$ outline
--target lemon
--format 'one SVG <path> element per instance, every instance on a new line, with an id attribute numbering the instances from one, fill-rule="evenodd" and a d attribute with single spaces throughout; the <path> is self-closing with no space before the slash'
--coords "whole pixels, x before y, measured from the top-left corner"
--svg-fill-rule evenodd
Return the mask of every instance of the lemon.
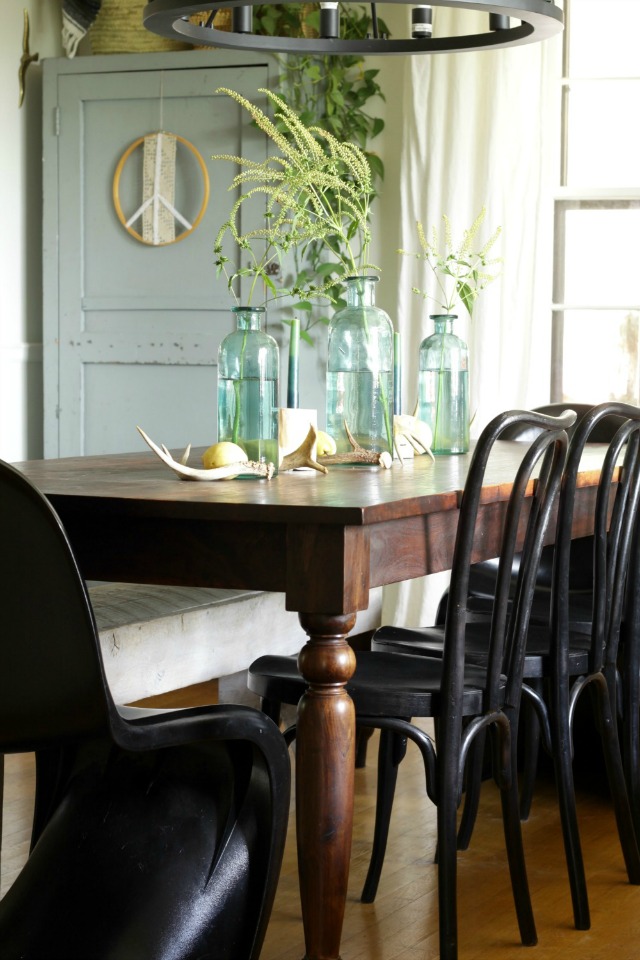
<path id="1" fill-rule="evenodd" d="M 331 455 L 335 454 L 337 449 L 335 440 L 330 435 L 323 431 L 319 430 L 317 432 L 317 455 L 320 456 Z"/>
<path id="2" fill-rule="evenodd" d="M 232 442 L 226 441 L 222 441 L 216 443 L 208 448 L 202 456 L 202 462 L 205 469 L 210 469 L 228 465 L 233 463 L 246 462 L 248 458 L 244 450 L 238 445 Z"/>

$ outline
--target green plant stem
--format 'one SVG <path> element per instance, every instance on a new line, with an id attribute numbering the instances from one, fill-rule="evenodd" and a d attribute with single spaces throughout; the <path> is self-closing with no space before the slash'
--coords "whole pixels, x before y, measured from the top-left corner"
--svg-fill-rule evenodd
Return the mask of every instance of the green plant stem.
<path id="1" fill-rule="evenodd" d="M 244 377 L 244 358 L 247 344 L 248 330 L 245 330 L 240 355 L 240 365 L 239 378 L 234 381 L 235 406 L 234 413 L 234 420 L 232 432 L 232 442 L 238 443 L 240 420 L 240 389 L 242 381 Z"/>
<path id="2" fill-rule="evenodd" d="M 434 450 L 438 450 L 438 434 L 440 411 L 442 396 L 443 385 L 442 381 L 444 370 L 444 350 L 445 344 L 444 335 L 442 335 L 441 344 L 441 348 L 440 367 L 438 373 L 438 385 L 436 393 L 436 407 L 433 434 L 433 446 Z"/>
<path id="3" fill-rule="evenodd" d="M 385 428 L 387 436 L 387 440 L 389 447 L 389 451 L 393 456 L 393 435 L 392 428 L 389 416 L 389 411 L 388 400 L 382 378 L 381 377 L 379 383 L 381 400 L 383 407 L 383 415 L 385 423 Z"/>
<path id="4" fill-rule="evenodd" d="M 393 455 L 393 435 L 391 423 L 389 416 L 389 401 L 387 396 L 383 378 L 379 373 L 378 377 L 379 393 L 383 411 L 383 415 L 389 448 L 389 452 Z M 362 311 L 363 327 L 368 343 L 370 340 L 370 333 L 365 312 L 364 305 Z"/>

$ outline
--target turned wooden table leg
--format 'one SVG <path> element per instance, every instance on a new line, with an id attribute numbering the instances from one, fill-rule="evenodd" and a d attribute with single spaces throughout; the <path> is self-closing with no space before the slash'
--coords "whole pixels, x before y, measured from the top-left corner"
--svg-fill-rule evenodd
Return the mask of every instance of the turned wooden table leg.
<path id="1" fill-rule="evenodd" d="M 355 622 L 355 615 L 333 616 L 302 614 L 298 617 L 310 639 L 299 655 L 299 667 L 310 687 L 299 703 L 296 755 L 296 806 L 299 872 L 306 953 L 306 960 L 338 960 L 346 899 L 352 836 L 355 755 L 355 713 L 352 701 L 343 688 L 355 669 L 355 655 L 345 638 Z"/>

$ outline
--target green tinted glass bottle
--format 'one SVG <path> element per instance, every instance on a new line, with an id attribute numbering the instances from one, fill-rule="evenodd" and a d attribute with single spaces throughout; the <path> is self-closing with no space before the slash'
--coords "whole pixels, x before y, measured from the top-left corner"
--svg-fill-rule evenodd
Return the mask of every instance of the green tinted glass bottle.
<path id="1" fill-rule="evenodd" d="M 233 441 L 243 448 L 250 460 L 272 462 L 277 470 L 278 460 L 279 356 L 276 341 L 260 328 L 265 312 L 264 307 L 234 307 L 237 329 L 225 337 L 220 346 L 218 356 L 218 441 Z"/>
<path id="2" fill-rule="evenodd" d="M 458 318 L 454 315 L 436 315 L 431 317 L 435 326 L 435 332 L 421 343 L 419 355 L 419 418 L 429 424 L 433 432 L 432 453 L 437 454 L 458 454 L 467 452 L 469 448 L 469 408 L 468 353 L 466 344 L 452 332 L 453 321 Z"/>
<path id="3" fill-rule="evenodd" d="M 351 448 L 345 428 L 345 422 L 355 440 L 365 449 L 378 452 L 387 451 L 392 453 L 393 353 L 393 329 L 388 314 L 375 305 L 375 277 L 351 277 L 346 279 L 346 295 L 347 305 L 335 314 L 329 327 L 326 406 L 326 430 L 336 441 L 338 453 L 350 452 Z"/>

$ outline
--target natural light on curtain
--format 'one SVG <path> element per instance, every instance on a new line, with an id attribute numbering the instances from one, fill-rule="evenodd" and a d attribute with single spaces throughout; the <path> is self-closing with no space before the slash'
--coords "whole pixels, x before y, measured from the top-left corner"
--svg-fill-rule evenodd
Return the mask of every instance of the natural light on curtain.
<path id="1" fill-rule="evenodd" d="M 503 231 L 494 249 L 504 260 L 500 277 L 480 294 L 471 323 L 461 309 L 456 331 L 469 345 L 473 437 L 494 414 L 511 407 L 530 407 L 549 401 L 553 228 L 553 191 L 559 176 L 559 79 L 561 75 L 561 38 L 508 50 L 406 58 L 403 112 L 406 124 L 401 171 L 401 246 L 406 249 L 418 249 L 414 221 L 440 225 L 443 212 L 450 217 L 455 238 L 470 225 L 483 205 L 488 209 L 481 241 L 500 224 Z M 426 275 L 417 274 L 415 261 L 403 257 L 398 292 L 398 329 L 403 333 L 405 385 L 417 383 L 418 344 L 434 329 L 429 320 L 430 306 L 410 292 L 413 285 L 424 287 Z M 385 589 L 383 622 L 415 626 L 433 623 L 434 607 L 446 581 L 446 574 Z M 434 35 L 464 31 L 470 14 L 434 7 Z M 411 409 L 416 398 L 406 395 L 403 403 Z"/>

